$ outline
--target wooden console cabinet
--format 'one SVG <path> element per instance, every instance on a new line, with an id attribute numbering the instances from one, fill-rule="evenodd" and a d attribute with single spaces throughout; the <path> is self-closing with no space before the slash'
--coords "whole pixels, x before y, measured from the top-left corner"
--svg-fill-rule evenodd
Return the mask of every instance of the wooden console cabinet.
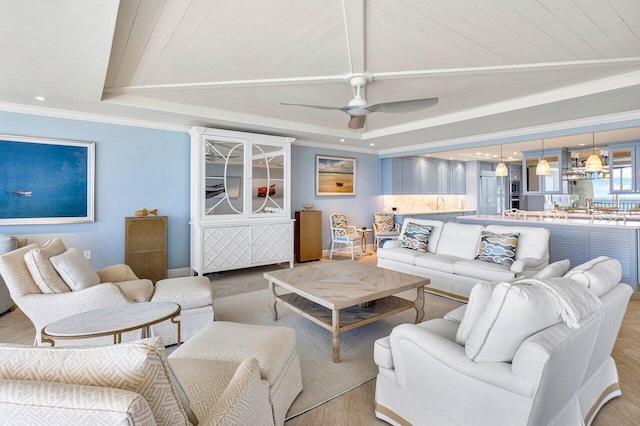
<path id="1" fill-rule="evenodd" d="M 167 277 L 167 225 L 168 221 L 166 216 L 157 216 L 153 217 L 125 217 L 125 263 L 130 266 L 134 273 L 140 278 L 145 278 L 150 280 L 155 283 L 158 281 Z"/>
<path id="2" fill-rule="evenodd" d="M 303 262 L 322 259 L 322 211 L 312 210 L 314 211 L 296 211 L 295 216 L 294 249 L 296 262 Z"/>

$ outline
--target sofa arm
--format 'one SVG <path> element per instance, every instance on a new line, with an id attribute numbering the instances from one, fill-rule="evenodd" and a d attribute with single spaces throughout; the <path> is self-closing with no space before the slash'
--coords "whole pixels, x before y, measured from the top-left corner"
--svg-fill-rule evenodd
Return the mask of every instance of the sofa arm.
<path id="1" fill-rule="evenodd" d="M 21 380 L 0 380 L 0 423 L 4 425 L 23 425 L 27 420 L 31 424 L 50 424 L 53 418 L 57 424 L 124 425 L 155 425 L 156 423 L 147 401 L 140 395 L 134 392 L 120 389 L 62 383 Z"/>
<path id="2" fill-rule="evenodd" d="M 464 347 L 442 336 L 413 324 L 403 324 L 394 328 L 390 336 L 390 342 L 393 361 L 398 386 L 408 389 L 419 389 L 431 383 L 453 383 L 475 379 L 476 386 L 481 388 L 486 387 L 486 392 L 491 392 L 491 388 L 497 387 L 508 392 L 528 397 L 535 391 L 535 384 L 527 382 L 513 373 L 510 363 L 501 362 L 495 363 L 477 363 L 470 360 L 466 355 Z M 451 398 L 455 399 L 455 387 L 451 387 L 452 393 Z M 433 379 L 434 374 L 438 376 L 437 380 Z"/>
<path id="3" fill-rule="evenodd" d="M 401 246 L 401 242 L 398 240 L 386 240 L 383 244 L 382 248 L 397 248 Z"/>
<path id="4" fill-rule="evenodd" d="M 100 278 L 100 283 L 106 283 L 110 282 L 114 283 L 126 281 L 131 281 L 139 279 L 128 265 L 124 264 L 117 264 L 96 271 L 96 272 Z"/>
<path id="5" fill-rule="evenodd" d="M 517 260 L 512 264 L 510 270 L 516 273 L 520 273 L 526 270 L 538 270 L 542 269 L 547 266 L 549 261 L 548 256 L 547 258 L 541 259 L 526 258 Z"/>

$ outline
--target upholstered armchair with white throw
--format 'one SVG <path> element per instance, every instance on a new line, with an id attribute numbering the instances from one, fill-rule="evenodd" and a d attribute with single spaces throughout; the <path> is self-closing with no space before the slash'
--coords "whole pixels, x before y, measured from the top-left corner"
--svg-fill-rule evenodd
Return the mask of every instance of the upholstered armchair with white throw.
<path id="1" fill-rule="evenodd" d="M 623 270 L 617 260 L 601 256 L 567 272 L 569 260 L 549 264 L 533 278 L 499 283 L 478 283 L 473 289 L 467 305 L 451 312 L 441 319 L 434 319 L 418 324 L 403 324 L 394 328 L 390 336 L 377 340 L 374 346 L 374 359 L 379 368 L 375 390 L 376 416 L 392 424 L 439 425 L 590 425 L 603 404 L 621 394 L 615 362 L 611 355 L 632 291 L 630 285 L 619 283 Z"/>
<path id="2" fill-rule="evenodd" d="M 0 256 L 0 272 L 15 303 L 32 322 L 36 330 L 35 343 L 41 344 L 41 330 L 49 324 L 72 315 L 92 310 L 132 303 L 154 301 L 166 302 L 171 301 L 181 305 L 181 336 L 184 341 L 214 320 L 212 303 L 213 299 L 211 286 L 207 277 L 189 277 L 160 280 L 154 285 L 150 280 L 138 278 L 128 265 L 115 265 L 96 271 L 77 249 L 67 249 L 60 239 L 56 238 L 40 247 L 35 243 Z M 150 327 L 151 335 L 162 337 L 164 343 L 168 345 L 177 343 L 176 325 L 167 321 Z M 91 339 L 65 340 L 65 345 L 107 344 L 113 341 L 109 336 Z M 123 340 L 128 341 L 141 337 L 139 330 L 123 334 Z"/>
<path id="3" fill-rule="evenodd" d="M 362 242 L 363 236 L 358 233 L 355 226 L 351 226 L 347 224 L 347 220 L 345 215 L 334 213 L 330 215 L 330 223 L 331 237 L 332 237 L 329 257 L 332 259 L 333 251 L 340 252 L 343 246 L 347 246 L 350 251 L 352 261 L 354 258 L 354 247 L 357 246 L 360 251 L 360 255 L 362 252 Z M 341 248 L 336 248 L 337 244 Z"/>
<path id="4" fill-rule="evenodd" d="M 374 248 L 377 251 L 381 242 L 388 240 L 397 240 L 400 233 L 400 225 L 395 222 L 395 217 L 394 213 L 378 212 L 373 213 L 373 225 L 374 239 L 375 243 Z"/>

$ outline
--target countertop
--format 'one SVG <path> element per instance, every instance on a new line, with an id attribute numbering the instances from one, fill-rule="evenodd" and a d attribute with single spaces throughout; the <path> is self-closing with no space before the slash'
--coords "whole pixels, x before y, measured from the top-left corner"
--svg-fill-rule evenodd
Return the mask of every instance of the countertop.
<path id="1" fill-rule="evenodd" d="M 531 214 L 523 219 L 513 218 L 507 218 L 497 215 L 479 215 L 461 216 L 460 219 L 464 219 L 464 221 L 476 221 L 480 222 L 485 221 L 498 221 L 508 223 L 512 223 L 533 222 L 554 225 L 595 226 L 599 227 L 630 228 L 635 229 L 640 228 L 640 221 L 635 221 L 627 220 L 627 222 L 585 218 L 552 219 L 548 218 L 541 219 L 539 215 L 534 212 L 527 212 Z"/>
<path id="2" fill-rule="evenodd" d="M 470 212 L 477 211 L 474 209 L 442 209 L 438 210 L 427 210 L 423 211 L 399 212 L 392 212 L 397 215 L 405 216 L 418 215 L 438 214 L 449 213 L 457 213 Z"/>

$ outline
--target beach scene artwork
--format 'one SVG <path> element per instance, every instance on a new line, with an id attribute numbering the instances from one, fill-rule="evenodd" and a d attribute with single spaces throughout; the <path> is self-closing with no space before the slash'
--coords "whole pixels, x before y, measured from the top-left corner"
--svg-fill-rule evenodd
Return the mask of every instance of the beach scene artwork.
<path id="1" fill-rule="evenodd" d="M 356 158 L 339 157 L 316 155 L 316 195 L 319 196 L 327 195 L 332 196 L 342 196 L 355 195 Z"/>
<path id="2" fill-rule="evenodd" d="M 0 224 L 17 224 L 82 222 L 93 221 L 93 143 L 39 143 L 39 139 L 33 138 L 34 142 L 29 141 L 9 140 L 1 138 L 0 146 Z"/>

